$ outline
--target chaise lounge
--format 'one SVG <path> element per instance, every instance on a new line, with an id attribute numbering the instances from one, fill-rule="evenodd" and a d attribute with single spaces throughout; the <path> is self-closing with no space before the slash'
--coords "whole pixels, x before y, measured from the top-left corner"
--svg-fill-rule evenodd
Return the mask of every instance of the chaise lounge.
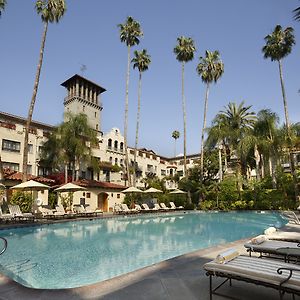
<path id="1" fill-rule="evenodd" d="M 231 285 L 233 279 L 267 287 L 273 288 L 279 291 L 279 299 L 282 299 L 285 292 L 295 295 L 300 295 L 300 266 L 298 265 L 287 263 L 273 259 L 263 259 L 255 257 L 242 256 L 240 255 L 228 261 L 221 263 L 215 260 L 204 264 L 203 268 L 206 270 L 206 274 L 210 279 L 210 300 L 212 300 L 212 294 L 221 295 L 216 291 L 228 281 Z M 213 287 L 213 277 L 219 277 L 226 278 L 223 282 L 214 288 Z"/>
<path id="2" fill-rule="evenodd" d="M 275 258 L 284 258 L 285 262 L 290 260 L 291 257 L 298 259 L 300 258 L 300 243 L 290 242 L 289 241 L 271 240 L 266 239 L 264 236 L 260 236 L 251 240 L 244 244 L 245 247 L 249 253 L 250 257 L 253 251 L 260 254 L 260 258 L 266 255 L 269 257 L 273 254 Z"/>

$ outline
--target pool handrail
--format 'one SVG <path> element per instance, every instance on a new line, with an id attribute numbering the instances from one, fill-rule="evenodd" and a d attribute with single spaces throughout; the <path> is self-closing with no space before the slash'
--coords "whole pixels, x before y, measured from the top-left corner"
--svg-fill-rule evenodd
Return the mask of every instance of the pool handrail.
<path id="1" fill-rule="evenodd" d="M 6 251 L 8 243 L 6 239 L 4 237 L 0 237 L 0 240 L 1 238 L 4 242 L 4 246 L 0 253 L 1 256 L 5 251 Z"/>

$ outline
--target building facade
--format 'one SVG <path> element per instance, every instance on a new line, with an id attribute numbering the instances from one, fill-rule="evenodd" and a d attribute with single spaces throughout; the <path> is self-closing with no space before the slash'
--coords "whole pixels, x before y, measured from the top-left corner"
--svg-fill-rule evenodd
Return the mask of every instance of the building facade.
<path id="1" fill-rule="evenodd" d="M 101 118 L 102 106 L 101 95 L 106 89 L 79 75 L 76 74 L 61 84 L 67 91 L 67 95 L 64 100 L 64 115 L 66 120 L 68 112 L 75 114 L 80 113 L 85 113 L 88 118 L 89 125 L 97 132 L 98 146 L 93 148 L 93 156 L 99 160 L 100 172 L 94 172 L 84 165 L 79 172 L 79 178 L 123 185 L 127 184 L 124 175 L 124 165 L 125 157 L 124 138 L 119 128 L 113 128 L 108 132 L 103 134 L 101 130 Z M 26 119 L 22 117 L 12 115 L 5 112 L 0 112 L 0 142 L 1 158 L 3 166 L 6 169 L 22 172 L 22 167 L 24 140 L 24 129 L 26 125 Z M 169 158 L 163 157 L 151 150 L 143 148 L 137 150 L 137 160 L 135 168 L 137 176 L 136 181 L 136 187 L 145 187 L 144 178 L 156 176 L 161 179 L 167 176 L 171 177 L 177 174 L 183 177 L 183 157 Z M 40 158 L 40 154 L 43 144 L 49 135 L 55 128 L 54 126 L 41 123 L 42 122 L 32 121 L 29 136 L 29 140 L 28 173 L 36 176 L 45 176 L 49 175 L 50 171 L 39 164 Z M 134 148 L 128 147 L 129 162 L 133 169 L 134 153 Z M 199 155 L 188 156 L 188 167 L 192 167 Z M 176 187 L 176 183 L 171 180 L 167 180 L 166 187 L 171 189 Z"/>

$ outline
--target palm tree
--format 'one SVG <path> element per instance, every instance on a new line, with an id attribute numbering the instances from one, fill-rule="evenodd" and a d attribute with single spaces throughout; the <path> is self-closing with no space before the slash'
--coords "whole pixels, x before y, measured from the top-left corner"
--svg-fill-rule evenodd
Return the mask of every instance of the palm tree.
<path id="1" fill-rule="evenodd" d="M 296 8 L 294 11 L 293 9 L 294 15 L 294 19 L 298 21 L 300 21 L 300 7 Z"/>
<path id="2" fill-rule="evenodd" d="M 272 33 L 266 36 L 265 39 L 266 45 L 262 49 L 264 54 L 264 58 L 269 58 L 273 61 L 278 61 L 280 79 L 283 101 L 285 116 L 286 125 L 287 133 L 288 138 L 290 139 L 290 123 L 288 113 L 288 109 L 282 71 L 282 61 L 287 55 L 291 53 L 293 45 L 295 44 L 295 40 L 292 27 L 287 27 L 284 31 L 280 25 L 277 25 Z M 295 197 L 297 200 L 298 194 L 297 176 L 295 170 L 295 166 L 293 154 L 290 150 L 291 146 L 288 147 L 288 152 L 290 160 L 291 172 L 293 176 L 294 187 L 295 191 Z"/>
<path id="3" fill-rule="evenodd" d="M 185 63 L 194 59 L 194 53 L 196 50 L 193 39 L 186 37 L 182 36 L 177 38 L 178 43 L 173 50 L 176 55 L 176 59 L 182 64 L 182 107 L 183 111 L 184 133 L 184 175 L 185 177 L 187 173 L 186 158 L 186 106 L 185 102 L 184 85 L 184 71 Z"/>
<path id="4" fill-rule="evenodd" d="M 0 0 L 0 17 L 5 8 L 6 4 L 6 0 Z"/>
<path id="5" fill-rule="evenodd" d="M 97 167 L 93 164 L 92 147 L 98 143 L 96 131 L 88 125 L 87 116 L 82 113 L 75 115 L 68 113 L 66 117 L 67 121 L 63 123 L 58 127 L 44 144 L 41 156 L 41 164 L 44 166 L 51 167 L 52 170 L 61 170 L 64 166 L 65 172 L 65 179 L 67 182 L 67 170 L 68 168 L 72 170 L 72 180 L 78 179 L 78 171 L 80 168 L 80 164 L 87 163 L 94 168 Z"/>
<path id="6" fill-rule="evenodd" d="M 148 55 L 147 50 L 143 49 L 142 51 L 135 51 L 134 53 L 135 57 L 132 60 L 134 70 L 136 67 L 139 71 L 139 75 L 138 94 L 138 105 L 137 114 L 136 133 L 135 142 L 134 159 L 134 163 L 133 182 L 133 186 L 136 186 L 136 161 L 138 142 L 139 125 L 140 117 L 140 110 L 141 92 L 142 72 L 143 72 L 149 69 L 148 68 L 151 62 L 151 58 L 149 54 Z"/>
<path id="7" fill-rule="evenodd" d="M 42 22 L 44 23 L 44 29 L 42 37 L 39 59 L 34 85 L 33 92 L 30 105 L 29 107 L 27 120 L 25 130 L 24 142 L 23 153 L 23 179 L 22 177 L 23 182 L 27 180 L 27 174 L 28 152 L 28 138 L 31 121 L 37 94 L 40 76 L 43 60 L 44 51 L 47 32 L 48 27 L 48 23 L 54 23 L 54 22 L 58 23 L 64 14 L 66 10 L 66 5 L 65 0 L 37 0 L 35 7 L 38 14 L 41 15 Z"/>
<path id="8" fill-rule="evenodd" d="M 224 72 L 224 64 L 220 59 L 219 52 L 215 51 L 211 52 L 207 50 L 204 57 L 200 57 L 200 62 L 197 67 L 197 71 L 201 78 L 204 83 L 206 83 L 206 90 L 204 106 L 204 113 L 202 133 L 201 138 L 200 163 L 201 179 L 203 176 L 203 169 L 204 147 L 204 134 L 206 127 L 206 122 L 207 108 L 209 91 L 209 87 L 212 82 L 217 82 Z"/>
<path id="9" fill-rule="evenodd" d="M 239 193 L 241 189 L 241 172 L 243 157 L 245 157 L 253 143 L 253 136 L 251 132 L 255 123 L 256 119 L 255 113 L 250 110 L 252 106 L 244 106 L 244 102 L 242 102 L 238 105 L 232 102 L 227 105 L 224 111 L 222 111 L 218 114 L 218 118 L 223 121 L 222 122 L 226 128 L 228 142 L 231 148 L 231 154 L 233 150 L 237 158 L 237 169 L 236 167 L 237 186 Z"/>
<path id="10" fill-rule="evenodd" d="M 176 130 L 172 132 L 172 138 L 174 138 L 174 157 L 176 157 L 176 144 L 177 138 L 178 140 L 180 136 L 180 132 Z"/>
<path id="11" fill-rule="evenodd" d="M 125 104 L 124 129 L 124 136 L 125 158 L 125 163 L 126 173 L 128 180 L 128 184 L 131 185 L 131 179 L 130 175 L 128 155 L 127 146 L 127 138 L 128 116 L 128 93 L 130 73 L 130 51 L 132 46 L 137 45 L 140 43 L 139 37 L 143 36 L 143 33 L 141 29 L 140 23 L 135 20 L 129 16 L 126 20 L 124 24 L 118 24 L 120 31 L 120 41 L 126 43 L 127 47 L 128 54 L 127 69 L 126 83 Z"/>
<path id="12" fill-rule="evenodd" d="M 261 159 L 264 166 L 264 160 L 267 160 L 269 167 L 269 173 L 272 178 L 273 188 L 276 188 L 276 179 L 275 172 L 276 166 L 282 143 L 280 142 L 278 125 L 279 123 L 279 118 L 277 114 L 268 109 L 264 109 L 259 111 L 257 115 L 257 121 L 254 127 L 254 133 L 257 138 L 257 150 L 264 156 Z"/>

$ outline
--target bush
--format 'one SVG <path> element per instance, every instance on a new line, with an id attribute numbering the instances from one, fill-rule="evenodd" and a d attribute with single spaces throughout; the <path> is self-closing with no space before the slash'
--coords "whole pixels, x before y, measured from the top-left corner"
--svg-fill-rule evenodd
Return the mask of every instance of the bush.
<path id="1" fill-rule="evenodd" d="M 31 212 L 32 210 L 33 199 L 31 194 L 30 193 L 18 191 L 19 192 L 14 192 L 10 200 L 10 203 L 15 205 L 19 205 L 20 208 L 22 212 Z"/>

